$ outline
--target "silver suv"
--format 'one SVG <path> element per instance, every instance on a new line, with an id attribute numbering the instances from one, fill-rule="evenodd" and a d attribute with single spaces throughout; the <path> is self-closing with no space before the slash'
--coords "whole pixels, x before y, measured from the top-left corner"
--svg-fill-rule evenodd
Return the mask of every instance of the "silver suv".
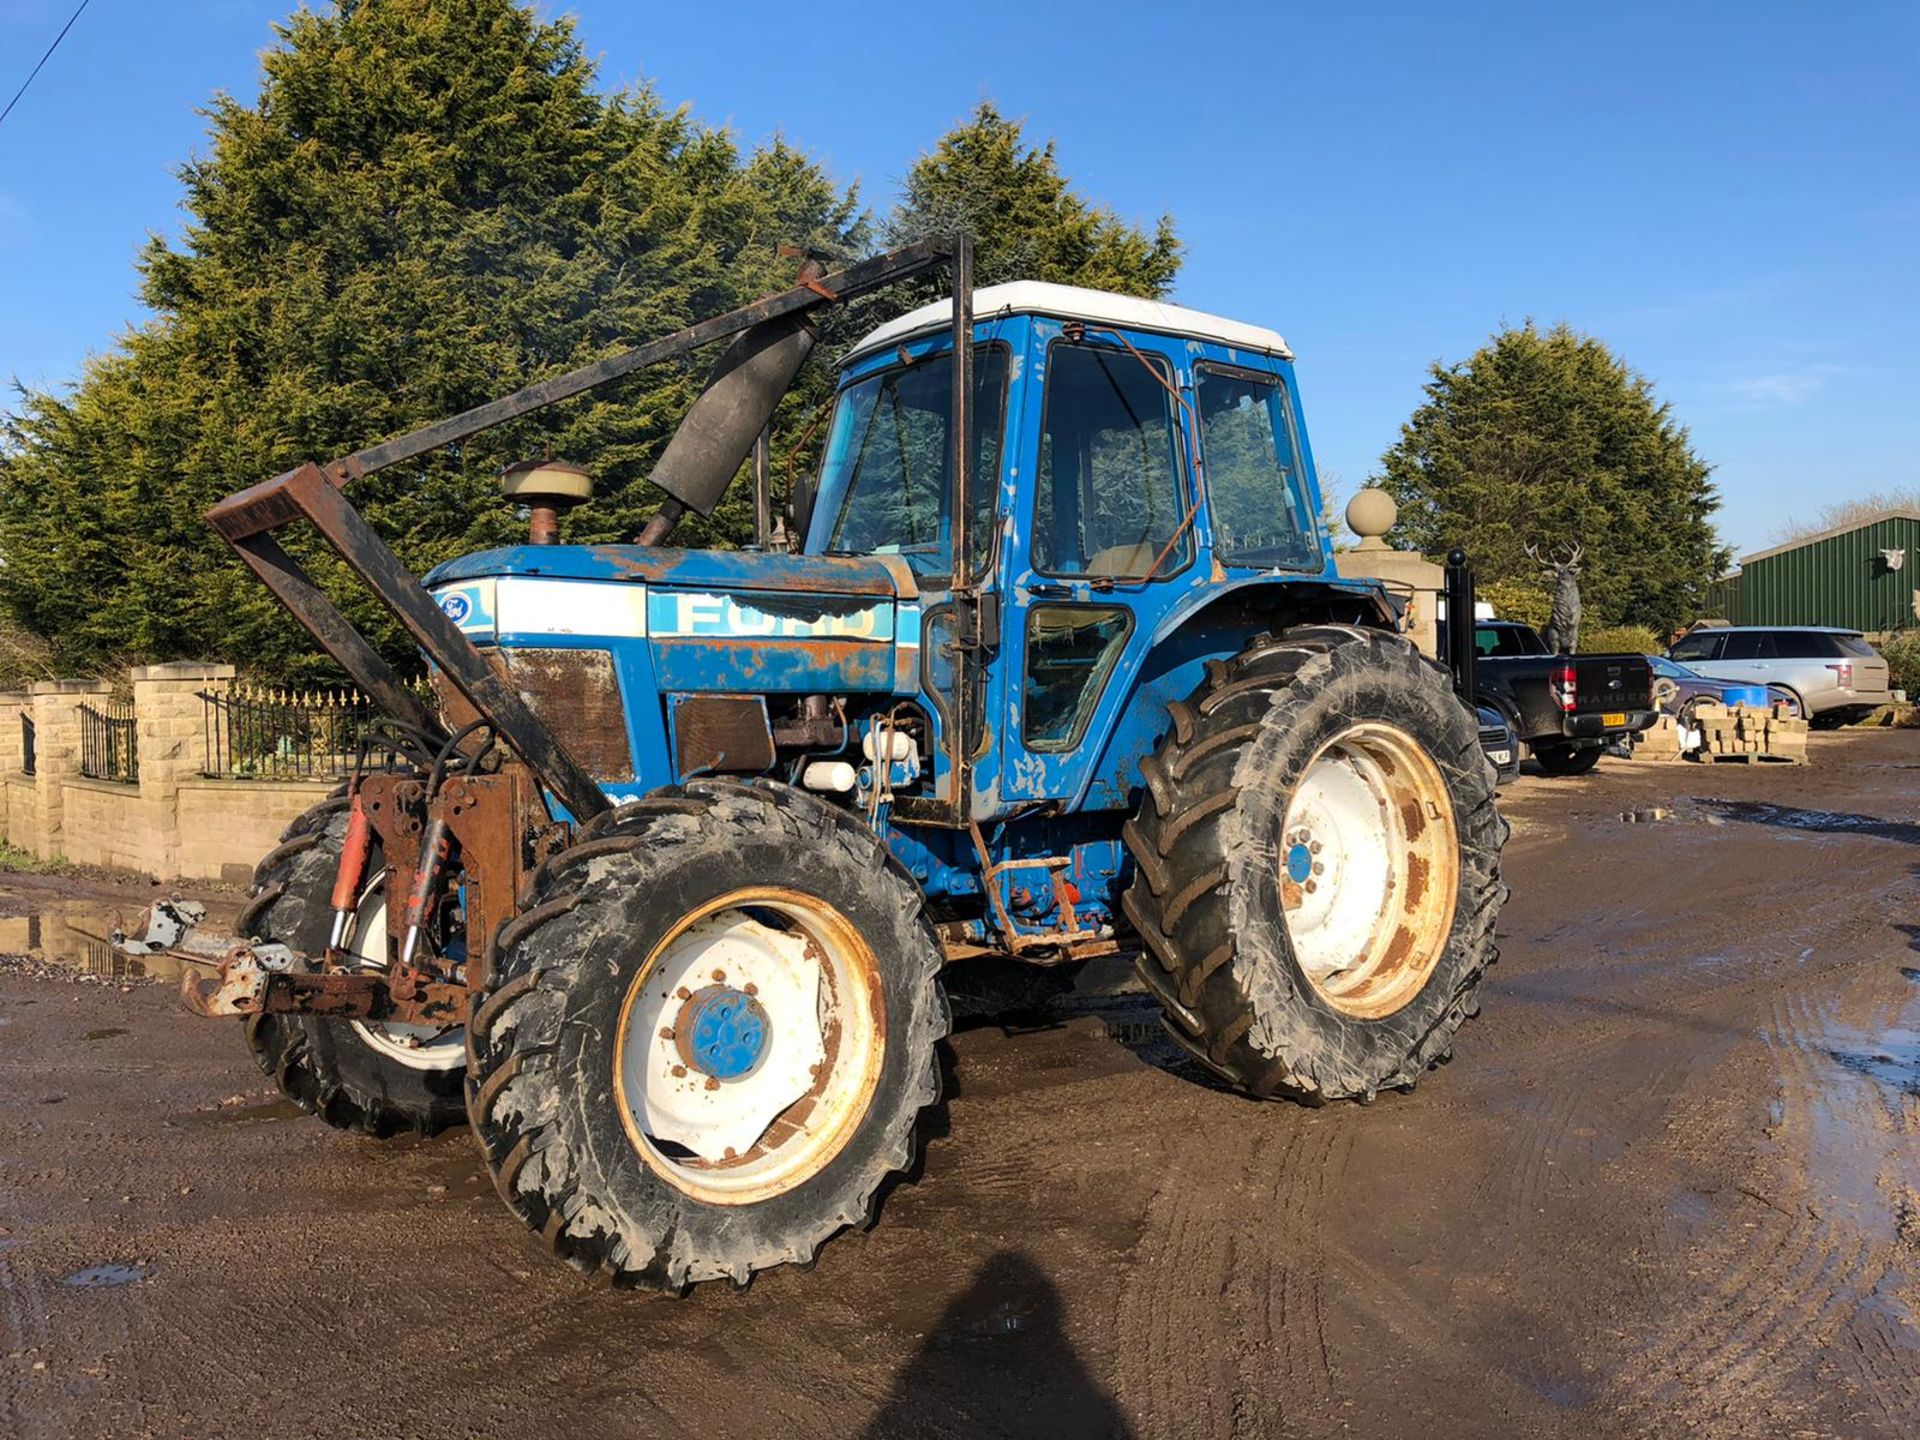
<path id="1" fill-rule="evenodd" d="M 1670 646 L 1668 657 L 1712 678 L 1769 685 L 1788 689 L 1800 700 L 1801 710 L 1817 724 L 1841 724 L 1861 717 L 1890 701 L 1888 664 L 1857 630 L 1809 627 L 1714 627 L 1697 629 Z"/>

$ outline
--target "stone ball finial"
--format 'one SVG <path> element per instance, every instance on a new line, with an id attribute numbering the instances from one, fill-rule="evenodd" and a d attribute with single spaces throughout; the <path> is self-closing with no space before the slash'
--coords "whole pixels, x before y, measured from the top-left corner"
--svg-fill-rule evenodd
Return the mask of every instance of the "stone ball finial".
<path id="1" fill-rule="evenodd" d="M 1349 502 L 1345 511 L 1345 521 L 1350 530 L 1360 538 L 1361 548 L 1384 548 L 1383 536 L 1396 524 L 1397 506 L 1392 496 L 1380 488 L 1369 487 L 1358 491 Z"/>

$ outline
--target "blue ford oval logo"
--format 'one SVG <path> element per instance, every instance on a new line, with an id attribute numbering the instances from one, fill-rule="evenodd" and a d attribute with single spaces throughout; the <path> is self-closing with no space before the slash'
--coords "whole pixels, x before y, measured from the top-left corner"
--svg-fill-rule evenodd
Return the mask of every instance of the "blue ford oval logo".
<path id="1" fill-rule="evenodd" d="M 440 607 L 449 619 L 458 625 L 467 618 L 471 610 L 471 602 L 464 593 L 455 592 L 440 598 Z"/>

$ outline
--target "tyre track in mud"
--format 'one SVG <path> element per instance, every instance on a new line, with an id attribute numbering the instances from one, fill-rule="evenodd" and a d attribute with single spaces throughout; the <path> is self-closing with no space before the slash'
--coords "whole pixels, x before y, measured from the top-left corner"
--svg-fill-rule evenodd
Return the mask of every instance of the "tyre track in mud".
<path id="1" fill-rule="evenodd" d="M 1551 1232 L 1559 1209 L 1577 1210 L 1580 1190 L 1627 1165 L 1668 1161 L 1677 1173 L 1725 1167 L 1727 1149 L 1752 1148 L 1749 1125 L 1731 1117 L 1714 1075 L 1722 1060 L 1761 1034 L 1787 1030 L 1795 1042 L 1771 1047 L 1806 1070 L 1806 1037 L 1794 1030 L 1806 995 L 1856 974 L 1862 954 L 1885 953 L 1895 919 L 1918 908 L 1910 853 L 1864 837 L 1766 836 L 1766 844 L 1836 847 L 1816 868 L 1853 877 L 1855 884 L 1805 888 L 1781 885 L 1777 869 L 1755 864 L 1721 882 L 1713 865 L 1677 863 L 1668 844 L 1657 870 L 1626 861 L 1615 893 L 1632 898 L 1590 916 L 1557 914 L 1520 940 L 1543 905 L 1522 900 L 1487 1002 L 1501 1052 L 1493 1069 L 1466 1068 L 1465 1085 L 1497 1104 L 1489 1086 L 1502 1077 L 1529 1094 L 1514 1136 L 1512 1164 L 1487 1170 L 1475 1192 L 1477 1204 L 1502 1209 L 1516 1232 L 1532 1221 Z M 1757 1219 L 1735 1215 L 1735 1223 L 1760 1227 L 1718 1250 L 1712 1280 L 1694 1304 L 1671 1306 L 1672 1266 L 1688 1261 L 1687 1240 L 1649 1225 L 1651 1258 L 1627 1257 L 1635 1298 L 1652 1311 L 1652 1337 L 1636 1345 L 1623 1325 L 1593 1350 L 1609 1380 L 1602 1402 L 1638 1428 L 1659 1428 L 1680 1406 L 1706 1429 L 1736 1435 L 1742 1422 L 1766 1415 L 1796 1354 L 1833 1343 L 1858 1315 L 1873 1317 L 1863 1343 L 1850 1348 L 1862 1387 L 1880 1417 L 1915 1414 L 1913 1332 L 1872 1302 L 1891 1265 L 1884 1251 L 1856 1233 L 1822 1223 L 1805 1209 L 1783 1216 L 1767 1187 L 1724 1186 Z M 1693 955 L 1670 943 L 1688 880 L 1735 893 L 1725 919 L 1700 918 Z M 1576 944 L 1592 936 L 1593 959 L 1570 969 L 1529 965 L 1541 948 Z M 1719 848 L 1724 826 L 1696 826 L 1681 851 Z M 1502 1269 L 1517 1276 L 1538 1265 L 1537 1244 L 1505 1256 Z M 1618 1153 L 1635 1135 L 1649 1142 L 1630 1161 Z M 1583 826 L 1554 826 L 1562 848 Z M 1789 1198 L 1798 1205 L 1813 1187 L 1802 1184 Z M 1525 1077 L 1549 1075 L 1544 1087 L 1529 1087 Z M 1817 1081 L 1802 1073 L 1797 1086 L 1810 1092 Z M 1580 1019 L 1572 1033 L 1564 1027 L 1569 1010 Z"/>
<path id="2" fill-rule="evenodd" d="M 1176 1148 L 1148 1208 L 1145 1234 L 1136 1247 L 1113 1320 L 1115 1336 L 1146 1335 L 1154 1351 L 1168 1361 L 1120 1392 L 1141 1436 L 1253 1436 L 1281 1434 L 1309 1418 L 1325 1418 L 1336 1400 L 1337 1384 L 1326 1332 L 1325 1294 L 1328 1247 L 1323 1230 L 1328 1197 L 1339 1181 L 1353 1138 L 1330 1116 L 1299 1116 L 1272 1106 L 1271 1121 L 1230 1148 L 1213 1139 L 1190 1138 Z"/>
<path id="3" fill-rule="evenodd" d="M 1763 1037 L 1779 1081 L 1779 1117 L 1770 1128 L 1781 1152 L 1761 1183 L 1738 1185 L 1752 1216 L 1695 1264 L 1719 1272 L 1664 1334 L 1635 1357 L 1633 1388 L 1621 1397 L 1623 1413 L 1648 1422 L 1678 1409 L 1711 1417 L 1709 1428 L 1730 1434 L 1811 1418 L 1804 1400 L 1781 1404 L 1778 1397 L 1795 1382 L 1818 1378 L 1796 1372 L 1850 1351 L 1857 1390 L 1894 1435 L 1917 1410 L 1912 1336 L 1902 1349 L 1884 1323 L 1876 1331 L 1879 1347 L 1838 1346 L 1842 1334 L 1875 1309 L 1869 1302 L 1899 1269 L 1899 1256 L 1859 1215 L 1837 1210 L 1805 1161 L 1834 1160 L 1863 1167 L 1870 1188 L 1878 1178 L 1878 1166 L 1868 1155 L 1821 1156 L 1810 1112 L 1831 1106 L 1839 1076 L 1815 1058 L 1830 1042 L 1836 1005 L 1830 1000 L 1793 992 L 1777 999 Z M 1874 1100 L 1845 1087 L 1844 1103 L 1874 1113 Z"/>
<path id="4" fill-rule="evenodd" d="M 1692 1273 L 1715 1275 L 1693 1302 L 1662 1318 L 1652 1338 L 1616 1366 L 1608 1395 L 1623 1416 L 1650 1428 L 1678 1411 L 1698 1417 L 1702 1432 L 1736 1434 L 1806 1416 L 1806 1402 L 1775 1403 L 1789 1387 L 1806 1391 L 1812 1376 L 1795 1374 L 1808 1357 L 1826 1352 L 1861 1315 L 1873 1316 L 1872 1344 L 1848 1346 L 1861 1391 L 1882 1422 L 1915 1414 L 1914 1338 L 1872 1302 L 1898 1259 L 1849 1218 L 1826 1215 L 1814 1155 L 1794 1129 L 1797 1113 L 1836 1084 L 1832 1066 L 1815 1062 L 1834 1007 L 1823 992 L 1859 977 L 1861 956 L 1887 952 L 1896 918 L 1915 909 L 1911 855 L 1866 838 L 1779 836 L 1773 844 L 1820 846 L 1814 869 L 1852 877 L 1853 884 L 1799 888 L 1753 881 L 1744 887 L 1770 903 L 1734 907 L 1741 926 L 1768 938 L 1765 957 L 1713 956 L 1674 975 L 1670 965 L 1609 991 L 1609 1002 L 1623 1007 L 1659 990 L 1671 1019 L 1715 1018 L 1726 1025 L 1759 1009 L 1752 1032 L 1764 1038 L 1788 1119 L 1774 1130 L 1783 1150 L 1759 1183 L 1727 1186 L 1750 1204 L 1733 1243 L 1714 1244 L 1709 1264 L 1692 1254 Z M 1666 1068 L 1656 1084 L 1633 1087 L 1631 1108 L 1651 1117 L 1668 1107 L 1702 1067 L 1696 1062 Z M 1662 1146 L 1684 1163 L 1726 1159 L 1729 1134 L 1694 1145 L 1691 1123 L 1670 1130 Z M 1566 1081 L 1535 1119 L 1536 1147 L 1559 1149 L 1570 1126 L 1544 1118 L 1559 1116 L 1580 1082 Z M 1621 1023 L 1600 1023 L 1574 1047 L 1583 1058 L 1629 1043 Z M 1713 1109 L 1714 1096 L 1686 1096 L 1681 1115 Z M 1539 1165 L 1526 1165 L 1517 1187 L 1523 1192 Z"/>

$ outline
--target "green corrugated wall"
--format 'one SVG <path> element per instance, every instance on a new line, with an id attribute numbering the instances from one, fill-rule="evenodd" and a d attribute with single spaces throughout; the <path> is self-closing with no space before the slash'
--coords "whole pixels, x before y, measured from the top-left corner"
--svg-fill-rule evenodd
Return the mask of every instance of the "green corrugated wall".
<path id="1" fill-rule="evenodd" d="M 1732 599 L 1732 609 L 1717 612 L 1737 624 L 1829 625 L 1876 632 L 1915 627 L 1915 591 L 1920 588 L 1920 521 L 1896 516 L 1743 564 L 1735 585 L 1722 592 L 1718 581 L 1708 594 Z M 1905 549 L 1906 559 L 1902 569 L 1890 572 L 1880 556 L 1883 549 Z"/>

